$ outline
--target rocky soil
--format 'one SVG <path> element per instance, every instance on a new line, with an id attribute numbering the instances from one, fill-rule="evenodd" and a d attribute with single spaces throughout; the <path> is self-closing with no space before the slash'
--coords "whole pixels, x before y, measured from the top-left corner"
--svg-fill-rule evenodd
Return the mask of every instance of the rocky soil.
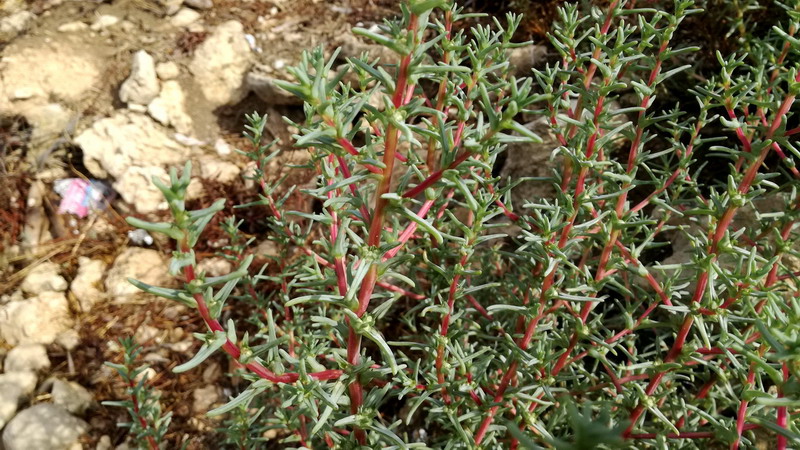
<path id="1" fill-rule="evenodd" d="M 214 422 L 203 413 L 236 393 L 238 380 L 227 376 L 229 362 L 222 355 L 187 373 L 175 374 L 170 369 L 187 360 L 200 346 L 191 333 L 203 330 L 201 320 L 187 308 L 140 294 L 127 280 L 130 276 L 150 284 L 169 286 L 176 281 L 166 272 L 171 245 L 157 236 L 137 236 L 123 220 L 128 215 L 156 221 L 166 217 L 166 206 L 150 177 L 166 179 L 169 168 L 194 161 L 189 204 L 194 209 L 206 206 L 219 197 L 228 199 L 224 214 L 243 219 L 242 232 L 254 238 L 253 252 L 262 255 L 275 251 L 264 238 L 263 210 L 231 208 L 256 199 L 256 185 L 247 177 L 254 167 L 235 149 L 247 149 L 241 135 L 245 114 L 255 111 L 269 115 L 268 134 L 285 152 L 268 166 L 269 177 L 283 177 L 289 164 L 303 162 L 309 154 L 291 149 L 291 130 L 281 118 L 303 119 L 303 106 L 273 83 L 290 78 L 286 68 L 299 62 L 302 50 L 322 45 L 328 54 L 341 46 L 340 60 L 367 52 L 386 61 L 394 56 L 355 37 L 349 30 L 356 25 L 369 28 L 397 11 L 395 0 L 121 0 L 106 1 L 52 0 L 3 0 L 0 11 L 0 449 L 127 449 L 127 435 L 115 424 L 129 420 L 124 409 L 102 406 L 101 401 L 123 399 L 126 387 L 104 361 L 122 361 L 118 338 L 132 336 L 142 348 L 140 361 L 149 365 L 149 383 L 160 393 L 163 409 L 174 415 L 167 448 L 220 448 Z M 546 140 L 539 145 L 511 145 L 496 169 L 496 175 L 515 178 L 548 176 L 554 165 L 551 151 L 559 145 L 541 118 L 526 125 Z M 83 217 L 61 210 L 64 179 L 97 180 L 102 191 L 100 208 Z M 203 270 L 214 276 L 230 272 L 230 263 L 214 254 L 229 243 L 217 223 L 213 221 L 197 248 Z M 530 45 L 515 50 L 511 60 L 519 75 L 528 75 L 530 67 L 547 59 L 546 48 Z M 526 200 L 552 195 L 546 184 L 525 181 L 513 193 L 512 202 L 520 208 Z M 541 35 L 550 23 L 553 1 L 540 2 L 551 6 L 526 24 L 533 36 Z M 665 263 L 687 259 L 688 240 L 677 235 L 669 253 L 659 256 Z M 464 1 L 473 8 L 492 13 L 504 2 Z M 294 171 L 288 184 L 306 184 L 310 177 Z M 312 208 L 292 198 L 293 209 Z M 737 220 L 756 220 L 750 212 Z"/>
<path id="2" fill-rule="evenodd" d="M 302 118 L 302 108 L 295 99 L 275 87 L 274 79 L 290 79 L 286 69 L 297 62 L 303 49 L 321 45 L 329 52 L 342 46 L 341 59 L 367 51 L 380 57 L 382 50 L 357 39 L 349 30 L 355 25 L 370 27 L 396 11 L 391 0 L 120 0 L 105 2 L 58 0 L 5 0 L 0 7 L 0 400 L 0 425 L 3 449 L 97 449 L 126 448 L 126 434 L 115 423 L 128 420 L 125 411 L 100 405 L 103 400 L 120 400 L 125 386 L 103 362 L 122 360 L 118 337 L 131 336 L 143 347 L 142 362 L 151 365 L 151 384 L 161 392 L 163 407 L 174 415 L 169 447 L 215 448 L 214 423 L 202 414 L 234 393 L 235 381 L 225 376 L 228 362 L 221 357 L 188 374 L 175 375 L 169 371 L 199 348 L 191 333 L 200 330 L 201 322 L 183 307 L 142 295 L 126 281 L 129 276 L 151 284 L 170 285 L 165 263 L 171 250 L 166 241 L 137 238 L 122 218 L 130 215 L 151 219 L 165 218 L 166 206 L 150 177 L 167 178 L 168 169 L 193 160 L 192 207 L 201 207 L 220 197 L 230 199 L 228 206 L 255 198 L 255 188 L 246 175 L 253 167 L 234 149 L 241 148 L 244 114 L 256 111 L 270 115 L 268 132 L 287 152 L 269 168 L 278 177 L 289 163 L 301 163 L 308 154 L 290 150 L 291 131 L 280 117 Z M 100 208 L 82 218 L 59 209 L 58 184 L 65 179 L 100 180 L 107 188 Z M 229 272 L 229 263 L 212 255 L 227 242 L 213 223 L 200 249 L 205 270 L 216 275 Z M 506 162 L 503 175 L 540 175 L 554 143 L 535 149 L 537 173 L 530 173 Z M 261 210 L 226 210 L 247 221 L 243 231 L 259 238 Z M 514 63 L 524 72 L 543 54 L 533 46 L 518 50 Z M 528 148 L 509 152 L 514 161 L 516 152 L 531 154 Z M 298 185 L 308 181 L 295 175 Z"/>
<path id="3" fill-rule="evenodd" d="M 299 60 L 301 50 L 322 44 L 327 50 L 346 44 L 350 56 L 370 48 L 348 32 L 354 25 L 371 26 L 389 13 L 384 4 L 368 0 L 334 1 L 123 0 L 107 2 L 57 0 L 5 1 L 0 7 L 0 241 L 0 449 L 126 448 L 126 436 L 115 424 L 128 419 L 124 410 L 101 406 L 101 401 L 122 399 L 125 386 L 103 362 L 122 360 L 117 338 L 131 335 L 143 347 L 142 362 L 152 366 L 150 382 L 160 393 L 164 409 L 173 413 L 170 447 L 187 442 L 190 448 L 217 448 L 210 431 L 217 425 L 202 414 L 233 393 L 224 358 L 211 363 L 193 374 L 177 376 L 169 370 L 198 349 L 191 335 L 201 324 L 184 308 L 140 295 L 126 278 L 167 285 L 172 282 L 164 264 L 170 249 L 160 240 L 131 240 L 122 217 L 164 218 L 166 206 L 149 178 L 167 178 L 168 168 L 194 161 L 192 200 L 198 207 L 222 196 L 239 203 L 256 193 L 246 180 L 247 160 L 233 150 L 242 146 L 241 131 L 246 112 L 270 113 L 269 133 L 288 149 L 290 132 L 281 117 L 303 115 L 297 101 L 275 88 L 274 79 L 288 79 L 286 68 Z M 59 210 L 58 181 L 71 178 L 99 180 L 109 186 L 101 208 L 82 218 Z M 204 265 L 208 272 L 226 273 L 228 262 L 211 256 L 223 242 L 210 235 Z M 271 168 L 279 172 L 289 161 L 301 162 L 305 154 L 290 151 Z M 254 220 L 248 232 L 258 231 Z"/>

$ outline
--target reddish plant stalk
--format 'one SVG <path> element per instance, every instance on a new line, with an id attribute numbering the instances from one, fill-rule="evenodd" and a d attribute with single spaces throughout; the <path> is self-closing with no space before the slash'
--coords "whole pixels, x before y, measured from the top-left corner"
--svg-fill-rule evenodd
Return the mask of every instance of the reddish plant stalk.
<path id="1" fill-rule="evenodd" d="M 259 377 L 275 383 L 293 383 L 299 379 L 299 373 L 287 373 L 278 375 L 266 368 L 259 361 L 252 361 L 245 364 L 240 363 L 241 351 L 239 347 L 233 342 L 227 339 L 222 348 L 233 360 L 236 365 L 247 369 Z M 218 320 L 211 317 L 203 294 L 197 293 L 192 296 L 197 304 L 197 308 L 200 315 L 207 327 L 214 332 L 226 332 Z M 329 380 L 336 379 L 343 375 L 343 370 L 327 370 L 319 372 L 307 374 L 312 378 L 319 380 Z M 195 273 L 193 265 L 184 266 L 184 275 L 187 285 L 196 279 Z M 190 249 L 186 240 L 180 242 L 180 248 L 182 252 L 188 253 Z"/>
<path id="2" fill-rule="evenodd" d="M 711 239 L 709 253 L 712 257 L 712 263 L 716 262 L 719 255 L 718 247 L 730 225 L 738 209 L 735 205 L 731 204 L 723 214 Z M 765 146 L 756 159 L 749 167 L 738 187 L 738 193 L 743 196 L 749 191 L 752 184 L 771 147 Z M 687 337 L 691 329 L 694 319 L 693 315 L 687 315 L 673 345 L 665 359 L 665 363 L 673 362 L 681 353 Z M 775 115 L 773 122 L 765 136 L 766 141 L 771 140 L 775 132 L 779 127 L 795 100 L 795 95 L 788 94 L 784 100 Z M 709 271 L 705 270 L 700 274 L 691 303 L 697 303 L 701 301 L 709 280 Z M 631 423 L 625 431 L 624 436 L 630 436 L 645 408 L 641 403 L 633 409 L 631 416 Z M 660 384 L 666 374 L 662 371 L 655 374 L 646 388 L 647 396 L 652 395 Z M 795 77 L 795 82 L 800 82 L 800 73 Z M 737 434 L 741 436 L 740 426 L 737 425 Z M 740 417 L 744 415 L 740 405 Z M 747 405 L 742 401 L 745 411 Z M 738 440 L 734 448 L 738 448 Z"/>
<path id="3" fill-rule="evenodd" d="M 650 105 L 651 95 L 645 95 L 642 99 L 634 138 L 630 146 L 626 174 L 632 177 L 635 169 L 644 128 L 644 120 L 646 112 Z M 613 229 L 609 238 L 605 244 L 599 260 L 595 275 L 595 282 L 600 283 L 607 274 L 605 269 L 614 248 L 617 244 L 621 231 L 620 229 Z M 664 39 L 656 56 L 656 62 L 650 73 L 647 86 L 652 89 L 655 85 L 661 70 L 662 56 L 667 50 L 669 43 L 669 39 Z M 579 330 L 575 330 L 567 350 L 559 359 L 551 372 L 554 377 L 565 365 L 577 341 Z M 618 220 L 622 220 L 627 199 L 627 194 L 632 183 L 630 180 L 622 185 L 622 194 L 618 196 L 615 211 Z M 651 274 L 647 274 L 647 279 L 650 285 L 660 293 L 660 301 L 664 301 L 667 305 L 671 304 L 669 300 Z M 582 308 L 580 316 L 581 323 L 585 324 L 591 311 L 596 304 L 592 302 L 586 302 Z M 604 97 L 600 97 L 594 116 L 595 129 L 598 129 L 599 114 L 602 110 Z M 597 132 L 590 137 L 587 147 L 587 159 L 589 156 L 597 137 Z M 595 297 L 597 293 L 592 293 L 591 297 Z M 578 196 L 576 187 L 576 201 Z M 569 231 L 567 226 L 564 231 Z M 611 81 L 606 79 L 606 83 Z M 577 214 L 577 210 L 573 215 Z"/>
<path id="4" fill-rule="evenodd" d="M 518 365 L 518 361 L 513 361 L 503 376 L 500 384 L 494 395 L 493 402 L 497 403 L 501 402 L 508 386 L 511 380 L 514 376 Z M 479 428 L 475 436 L 476 445 L 479 445 L 485 436 L 500 405 L 496 405 L 491 407 Z"/>
<path id="5" fill-rule="evenodd" d="M 436 111 L 445 112 L 445 102 L 449 77 L 445 76 L 440 82 L 437 94 L 437 98 Z M 429 172 L 435 170 L 436 141 L 433 138 L 429 139 L 426 157 L 426 165 Z M 452 28 L 452 13 L 449 9 L 445 14 L 444 22 L 445 30 L 445 34 L 443 39 L 446 43 L 450 39 Z M 449 65 L 451 57 L 450 53 L 445 51 L 443 58 L 444 65 Z M 431 121 L 434 129 L 439 125 L 439 119 L 437 115 L 433 115 Z"/>
<path id="6" fill-rule="evenodd" d="M 461 277 L 461 273 L 456 273 L 451 282 L 448 294 L 447 307 L 447 311 L 443 317 L 440 328 L 440 336 L 443 338 L 437 348 L 437 355 L 435 365 L 437 373 L 437 380 L 439 384 L 445 385 L 444 361 L 445 351 L 444 339 L 447 337 L 451 316 L 454 308 L 456 294 Z M 450 404 L 450 397 L 447 391 L 446 387 L 442 386 L 442 393 L 445 404 Z M 468 259 L 467 255 L 463 255 L 458 264 L 463 267 L 467 263 Z"/>
<path id="7" fill-rule="evenodd" d="M 781 428 L 786 429 L 788 424 L 788 411 L 786 405 L 778 407 L 776 424 Z M 787 446 L 787 438 L 783 434 L 779 434 L 777 444 L 779 450 L 786 450 Z M 784 385 L 789 376 L 788 364 L 785 361 L 782 365 L 782 373 L 784 381 Z M 778 398 L 783 398 L 784 396 L 783 386 L 782 385 L 778 387 Z"/>
<path id="8" fill-rule="evenodd" d="M 737 413 L 736 427 L 737 437 L 730 447 L 733 450 L 738 449 L 740 444 L 741 437 L 744 430 L 745 424 L 747 407 L 749 402 L 745 400 L 741 400 Z M 743 390 L 749 388 L 754 384 L 756 375 L 755 371 L 756 363 L 751 363 L 746 381 Z M 759 356 L 763 356 L 766 346 L 759 347 Z"/>
<path id="9" fill-rule="evenodd" d="M 376 247 L 380 245 L 385 213 L 388 202 L 383 196 L 388 193 L 390 189 L 399 138 L 399 130 L 391 123 L 387 128 L 385 138 L 382 176 L 375 194 L 375 204 L 369 230 L 367 244 L 372 247 Z M 414 87 L 409 85 L 409 68 L 414 50 L 412 50 L 401 59 L 395 90 L 392 97 L 394 108 L 398 109 L 403 106 L 406 99 L 406 91 Z M 364 315 L 368 307 L 377 279 L 378 262 L 374 261 L 371 265 L 360 287 L 356 314 L 359 318 Z M 362 338 L 350 324 L 349 328 L 347 345 L 348 355 L 348 363 L 352 366 L 359 364 Z M 363 403 L 363 387 L 360 380 L 355 379 L 350 383 L 349 388 L 351 411 L 355 415 Z M 418 26 L 418 16 L 411 14 L 408 31 L 416 35 Z M 356 429 L 356 439 L 362 445 L 366 444 L 366 434 L 361 429 Z"/>
<path id="10" fill-rule="evenodd" d="M 138 398 L 132 393 L 136 386 L 134 380 L 130 379 L 128 383 L 131 394 L 132 407 L 134 414 L 138 419 L 140 426 L 144 429 L 152 428 L 145 418 L 140 415 L 140 408 Z M 147 442 L 150 450 L 157 450 L 159 449 L 158 445 L 153 436 L 147 436 Z"/>
<path id="11" fill-rule="evenodd" d="M 713 438 L 716 434 L 712 431 L 708 431 L 704 432 L 692 432 L 670 433 L 665 436 L 670 439 L 698 439 Z M 636 433 L 629 436 L 632 439 L 654 439 L 660 436 L 656 433 Z M 751 430 L 759 428 L 759 425 L 750 424 L 745 426 L 745 430 Z"/>

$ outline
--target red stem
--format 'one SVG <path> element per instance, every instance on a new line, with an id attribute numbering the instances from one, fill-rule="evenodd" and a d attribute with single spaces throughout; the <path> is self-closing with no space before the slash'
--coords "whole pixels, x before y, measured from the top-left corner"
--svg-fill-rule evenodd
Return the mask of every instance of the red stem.
<path id="1" fill-rule="evenodd" d="M 712 238 L 709 253 L 712 257 L 712 264 L 718 257 L 718 246 L 730 225 L 738 209 L 736 205 L 730 204 L 720 219 Z M 739 195 L 744 195 L 749 191 L 752 184 L 771 147 L 766 145 L 748 169 L 738 188 Z M 687 337 L 691 329 L 694 317 L 691 315 L 687 315 L 672 347 L 665 359 L 665 364 L 674 361 L 681 353 Z M 773 122 L 765 136 L 765 140 L 770 140 L 782 122 L 783 118 L 788 112 L 795 100 L 795 95 L 787 95 L 775 115 Z M 692 303 L 698 303 L 702 298 L 709 280 L 709 271 L 707 270 L 700 274 L 692 299 Z M 630 436 L 639 419 L 644 411 L 644 405 L 638 404 L 631 413 L 630 424 L 623 436 Z M 647 387 L 646 391 L 647 395 L 652 395 L 660 384 L 667 372 L 658 372 L 653 377 Z M 743 401 L 740 407 L 737 423 L 737 430 L 738 438 L 733 448 L 737 448 L 743 425 L 738 423 L 739 420 L 743 421 L 747 403 Z M 800 82 L 800 73 L 795 77 L 795 82 Z"/>
<path id="2" fill-rule="evenodd" d="M 137 396 L 133 392 L 135 387 L 135 383 L 132 378 L 129 382 L 130 395 L 132 402 L 134 414 L 137 418 L 142 428 L 146 430 L 146 429 L 151 428 L 150 425 L 144 417 L 140 415 L 140 409 Z M 158 445 L 153 436 L 147 436 L 147 440 L 150 450 L 157 450 L 159 449 Z"/>

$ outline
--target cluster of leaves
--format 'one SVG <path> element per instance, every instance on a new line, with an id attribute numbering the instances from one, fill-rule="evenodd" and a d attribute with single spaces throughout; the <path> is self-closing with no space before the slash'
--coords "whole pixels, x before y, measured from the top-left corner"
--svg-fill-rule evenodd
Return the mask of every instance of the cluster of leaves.
<path id="1" fill-rule="evenodd" d="M 123 350 L 123 360 L 121 364 L 106 362 L 105 365 L 115 369 L 126 384 L 127 399 L 120 401 L 104 401 L 103 405 L 108 406 L 126 408 L 132 421 L 118 424 L 118 426 L 129 430 L 130 442 L 138 448 L 144 448 L 153 450 L 158 449 L 163 442 L 171 421 L 171 413 L 162 413 L 158 395 L 148 384 L 147 375 L 148 365 L 137 366 L 137 358 L 140 352 L 141 348 L 133 342 L 133 338 L 122 338 L 119 342 Z"/>
<path id="2" fill-rule="evenodd" d="M 690 449 L 718 441 L 737 449 L 767 438 L 779 448 L 800 440 L 796 418 L 800 374 L 797 222 L 800 217 L 798 126 L 800 0 L 782 6 L 786 17 L 764 39 L 748 38 L 748 55 L 718 56 L 720 73 L 689 88 L 697 104 L 657 111 L 653 106 L 665 80 L 692 67 L 679 64 L 697 49 L 672 42 L 683 19 L 699 11 L 692 0 L 675 0 L 671 9 L 643 8 L 615 0 L 605 8 L 564 6 L 550 39 L 561 60 L 522 79 L 513 77 L 508 55 L 519 17 L 457 33 L 452 24 L 469 16 L 445 0 L 413 0 L 402 5 L 402 15 L 376 31 L 355 28 L 355 32 L 397 53 L 397 61 L 376 61 L 368 55 L 349 59 L 346 71 L 332 69 L 335 58 L 311 50 L 291 72 L 297 81 L 279 85 L 304 100 L 305 120 L 296 124 L 295 146 L 308 150 L 312 159 L 301 168 L 317 174 L 315 186 L 300 192 L 322 203 L 320 212 L 288 211 L 281 184 L 265 170 L 278 154 L 263 138 L 266 118 L 253 113 L 246 128 L 262 204 L 271 210 L 272 239 L 282 251 L 273 264 L 252 272 L 252 251 L 228 221 L 232 244 L 225 253 L 240 269 L 216 279 L 199 272 L 192 247 L 221 203 L 203 211 L 185 211 L 183 200 L 190 168 L 162 188 L 175 218 L 174 223 L 131 223 L 176 239 L 178 249 L 169 268 L 186 282 L 180 290 L 136 284 L 146 291 L 195 307 L 208 328 L 201 351 L 180 370 L 191 369 L 217 350 L 229 354 L 251 385 L 214 414 L 232 413 L 227 440 L 243 448 L 259 448 L 267 429 L 283 430 L 283 444 L 305 447 L 478 448 L 549 446 L 559 448 L 668 446 L 671 439 Z M 492 173 L 497 159 L 511 145 L 552 152 L 552 176 L 530 180 L 502 180 Z M 248 302 L 256 306 L 249 333 L 236 333 L 233 322 L 219 323 L 227 302 Z M 510 192 L 522 181 L 552 186 L 554 195 L 513 205 Z M 537 136 L 525 122 L 546 123 L 548 135 Z M 651 255 L 671 251 L 670 261 L 655 261 Z"/>

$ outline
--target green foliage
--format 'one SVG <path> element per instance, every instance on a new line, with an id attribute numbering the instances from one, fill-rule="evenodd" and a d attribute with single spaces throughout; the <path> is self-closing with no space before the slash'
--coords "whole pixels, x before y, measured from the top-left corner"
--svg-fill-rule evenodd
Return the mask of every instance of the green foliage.
<path id="1" fill-rule="evenodd" d="M 124 338 L 119 341 L 123 349 L 123 364 L 108 362 L 104 364 L 116 370 L 127 386 L 126 390 L 128 398 L 122 401 L 103 401 L 102 405 L 126 408 L 131 418 L 130 422 L 117 424 L 120 428 L 127 428 L 133 444 L 138 448 L 159 449 L 159 445 L 163 442 L 171 421 L 171 413 L 162 414 L 158 396 L 147 383 L 147 365 L 136 366 L 136 360 L 141 349 L 135 344 L 131 338 Z"/>
<path id="2" fill-rule="evenodd" d="M 720 73 L 686 88 L 693 105 L 656 101 L 668 79 L 691 72 L 690 57 L 696 49 L 673 41 L 683 21 L 699 11 L 692 0 L 673 1 L 670 9 L 639 8 L 614 0 L 606 9 L 565 5 L 550 40 L 561 60 L 520 79 L 512 74 L 508 55 L 519 16 L 458 32 L 452 25 L 465 17 L 461 9 L 439 0 L 404 3 L 401 17 L 379 29 L 355 32 L 397 53 L 397 61 L 376 61 L 366 55 L 348 60 L 347 71 L 333 71 L 336 55 L 326 58 L 320 48 L 306 53 L 292 73 L 297 81 L 279 85 L 304 100 L 305 119 L 296 123 L 295 147 L 308 149 L 312 159 L 300 169 L 316 173 L 316 184 L 300 193 L 322 203 L 321 212 L 288 211 L 286 189 L 265 170 L 278 153 L 264 138 L 265 116 L 250 114 L 245 134 L 253 147 L 245 154 L 256 162 L 259 199 L 245 206 L 264 205 L 271 211 L 269 239 L 282 249 L 273 266 L 251 271 L 252 251 L 231 219 L 224 226 L 231 243 L 224 253 L 240 267 L 230 275 L 210 279 L 197 272 L 193 245 L 222 202 L 202 211 L 186 211 L 183 199 L 190 170 L 161 187 L 175 219 L 172 224 L 130 223 L 175 239 L 178 248 L 169 267 L 186 281 L 180 290 L 136 285 L 196 309 L 208 328 L 200 353 L 177 370 L 190 370 L 215 351 L 223 351 L 237 362 L 250 385 L 213 414 L 229 414 L 225 441 L 245 448 L 260 448 L 266 430 L 279 430 L 283 446 L 318 448 L 492 448 L 520 446 L 572 449 L 724 445 L 753 447 L 766 433 L 782 449 L 797 437 L 798 378 L 797 221 L 800 216 L 796 96 L 800 90 L 797 37 L 800 3 L 786 5 L 787 17 L 764 38 L 747 36 L 749 55 L 718 55 Z M 554 141 L 552 175 L 533 180 L 501 180 L 491 171 L 509 145 L 532 145 Z M 218 322 L 225 301 L 255 304 L 254 333 L 237 334 L 233 321 Z M 512 205 L 510 192 L 523 181 L 551 187 L 555 195 Z M 548 125 L 548 136 L 539 136 L 524 124 L 532 119 Z M 671 248 L 673 262 L 663 264 L 651 255 Z"/>

